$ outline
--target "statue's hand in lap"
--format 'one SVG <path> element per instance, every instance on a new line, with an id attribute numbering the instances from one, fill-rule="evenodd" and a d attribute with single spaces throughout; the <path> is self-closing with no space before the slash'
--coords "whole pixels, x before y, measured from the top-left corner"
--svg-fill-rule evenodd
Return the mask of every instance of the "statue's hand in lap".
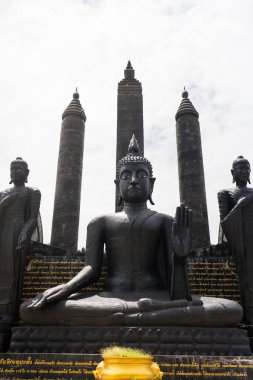
<path id="1" fill-rule="evenodd" d="M 21 248 L 25 247 L 27 240 L 27 233 L 25 232 L 21 232 L 18 239 L 18 244 L 17 249 L 21 249 Z"/>
<path id="2" fill-rule="evenodd" d="M 62 284 L 55 287 L 51 288 L 47 290 L 42 293 L 38 294 L 31 304 L 27 307 L 35 309 L 40 308 L 49 303 L 62 300 L 67 298 L 70 294 L 70 293 L 66 284 Z"/>
<path id="3" fill-rule="evenodd" d="M 181 206 L 176 208 L 176 214 L 172 229 L 172 244 L 173 250 L 176 256 L 180 258 L 186 257 L 189 253 L 191 248 L 191 242 L 192 220 L 192 211 L 188 207 L 181 203 Z"/>

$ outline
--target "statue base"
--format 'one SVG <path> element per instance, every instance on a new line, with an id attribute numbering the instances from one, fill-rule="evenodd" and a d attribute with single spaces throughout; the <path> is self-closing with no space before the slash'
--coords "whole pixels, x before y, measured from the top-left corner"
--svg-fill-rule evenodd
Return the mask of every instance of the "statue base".
<path id="1" fill-rule="evenodd" d="M 94 380 L 93 372 L 102 360 L 101 355 L 93 354 L 69 354 L 53 353 L 49 354 L 45 353 L 6 353 L 0 355 L 0 379 L 3 380 L 17 379 L 21 380 L 33 380 L 37 379 L 46 380 L 54 380 L 58 379 L 65 380 Z M 155 355 L 153 361 L 159 364 L 160 369 L 163 373 L 163 380 L 237 380 L 241 379 L 246 380 L 253 380 L 253 358 L 249 356 L 238 357 L 240 356 L 219 356 L 175 355 Z"/>
<path id="2" fill-rule="evenodd" d="M 245 325 L 245 330 L 247 331 L 249 339 L 249 343 L 252 354 L 253 352 L 253 325 Z"/>
<path id="3" fill-rule="evenodd" d="M 238 328 L 194 327 L 173 326 L 171 327 L 158 326 L 154 327 L 147 327 L 89 326 L 37 326 L 26 325 L 13 328 L 10 349 L 11 353 L 77 353 L 99 353 L 100 348 L 114 345 L 127 346 L 145 349 L 153 355 L 173 355 L 240 356 L 247 356 L 251 355 L 247 331 Z"/>
<path id="4" fill-rule="evenodd" d="M 9 349 L 10 340 L 11 336 L 11 323 L 9 322 L 4 321 L 0 321 L 0 353 L 5 352 Z"/>

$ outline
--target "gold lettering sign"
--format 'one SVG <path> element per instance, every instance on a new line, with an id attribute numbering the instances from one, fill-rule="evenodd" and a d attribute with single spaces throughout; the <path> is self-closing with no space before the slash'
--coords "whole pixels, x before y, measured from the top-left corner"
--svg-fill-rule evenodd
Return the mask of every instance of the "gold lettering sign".
<path id="1" fill-rule="evenodd" d="M 93 372 L 101 358 L 100 355 L 76 354 L 0 354 L 0 378 L 5 380 L 14 379 L 18 380 L 37 379 L 43 380 L 47 379 L 72 380 L 87 380 L 94 379 Z M 225 378 L 233 380 L 238 378 L 252 380 L 253 359 L 249 358 L 239 357 L 235 359 L 227 357 L 220 358 L 184 356 L 171 356 L 163 357 L 155 356 L 154 359 L 159 365 L 164 374 L 163 379 L 168 380 L 173 376 L 174 379 L 188 379 L 193 380 L 199 378 L 206 378 L 210 379 Z"/>

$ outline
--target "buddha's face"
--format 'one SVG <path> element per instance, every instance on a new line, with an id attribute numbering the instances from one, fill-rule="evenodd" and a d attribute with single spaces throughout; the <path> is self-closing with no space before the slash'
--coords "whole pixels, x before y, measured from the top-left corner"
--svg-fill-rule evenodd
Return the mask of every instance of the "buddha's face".
<path id="1" fill-rule="evenodd" d="M 240 161 L 242 162 L 238 162 L 231 171 L 235 182 L 238 183 L 247 184 L 248 181 L 249 183 L 250 175 L 250 167 L 248 163 L 244 161 Z"/>
<path id="2" fill-rule="evenodd" d="M 29 170 L 21 163 L 13 163 L 11 164 L 10 173 L 11 181 L 15 184 L 21 184 L 27 182 L 27 177 L 29 173 Z"/>
<path id="3" fill-rule="evenodd" d="M 120 193 L 123 199 L 127 203 L 140 203 L 148 201 L 149 196 L 152 191 L 152 182 L 150 178 L 149 172 L 146 166 L 142 164 L 133 164 L 129 163 L 121 167 L 119 175 L 119 187 Z"/>

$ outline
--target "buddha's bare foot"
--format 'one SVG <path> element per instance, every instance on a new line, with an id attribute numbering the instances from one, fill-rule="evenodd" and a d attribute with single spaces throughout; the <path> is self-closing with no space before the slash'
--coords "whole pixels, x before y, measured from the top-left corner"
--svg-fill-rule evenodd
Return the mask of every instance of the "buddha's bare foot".
<path id="1" fill-rule="evenodd" d="M 200 299 L 199 298 L 195 299 L 193 298 L 190 303 L 192 307 L 193 306 L 202 306 L 203 305 L 203 301 Z"/>

